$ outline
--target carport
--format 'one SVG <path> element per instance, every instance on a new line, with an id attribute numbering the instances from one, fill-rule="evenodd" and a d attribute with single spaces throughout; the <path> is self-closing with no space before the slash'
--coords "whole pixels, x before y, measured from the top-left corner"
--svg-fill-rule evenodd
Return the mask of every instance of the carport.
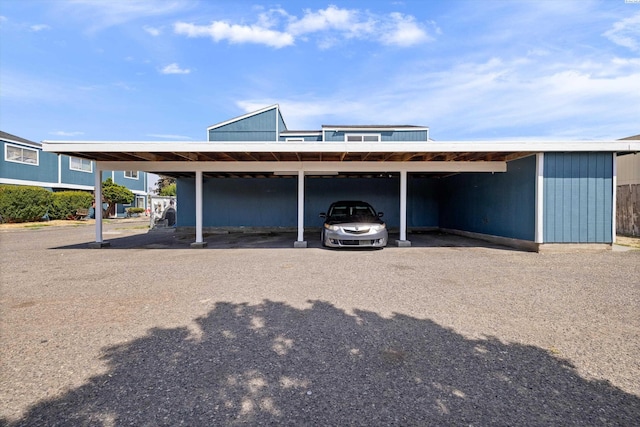
<path id="1" fill-rule="evenodd" d="M 304 238 L 305 216 L 305 177 L 386 174 L 397 174 L 399 178 L 399 246 L 409 246 L 407 239 L 407 176 L 417 174 L 428 176 L 449 177 L 468 174 L 501 174 L 507 171 L 508 163 L 529 157 L 535 160 L 535 165 L 523 180 L 533 189 L 532 201 L 535 232 L 530 241 L 535 244 L 544 243 L 545 153 L 557 154 L 580 153 L 587 155 L 600 153 L 613 158 L 612 175 L 615 181 L 615 152 L 637 151 L 639 143 L 626 141 L 547 141 L 537 142 L 505 141 L 497 142 L 487 141 L 369 142 L 251 141 L 211 142 L 97 141 L 43 141 L 43 150 L 96 160 L 96 197 L 101 198 L 101 185 L 100 178 L 102 170 L 137 170 L 165 174 L 178 177 L 193 176 L 195 181 L 195 238 L 192 247 L 206 246 L 203 236 L 203 177 L 228 176 L 248 176 L 263 178 L 282 176 L 297 177 L 297 238 L 293 246 L 306 247 Z M 96 211 L 96 247 L 106 246 L 102 233 L 101 213 Z"/>

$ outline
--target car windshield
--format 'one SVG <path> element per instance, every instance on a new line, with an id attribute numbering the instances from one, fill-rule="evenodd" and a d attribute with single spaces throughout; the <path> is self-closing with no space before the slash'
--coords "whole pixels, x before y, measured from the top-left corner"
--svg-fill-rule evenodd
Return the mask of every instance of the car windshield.
<path id="1" fill-rule="evenodd" d="M 328 215 L 333 221 L 356 220 L 364 220 L 376 218 L 375 212 L 371 206 L 367 204 L 336 204 L 331 207 Z"/>

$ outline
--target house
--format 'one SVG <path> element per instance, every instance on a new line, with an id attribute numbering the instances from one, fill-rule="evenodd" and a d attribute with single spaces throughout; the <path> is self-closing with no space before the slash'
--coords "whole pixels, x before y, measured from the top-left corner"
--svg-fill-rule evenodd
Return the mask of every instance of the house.
<path id="1" fill-rule="evenodd" d="M 324 125 L 316 130 L 289 130 L 277 104 L 208 127 L 206 141 L 173 142 L 139 141 L 108 142 L 94 141 L 71 142 L 43 141 L 44 151 L 96 160 L 98 170 L 143 170 L 171 175 L 177 178 L 178 206 L 177 227 L 193 227 L 195 235 L 194 247 L 206 246 L 202 230 L 208 227 L 294 227 L 297 231 L 296 247 L 306 247 L 305 233 L 322 225 L 318 214 L 336 199 L 364 199 L 383 212 L 389 228 L 397 230 L 399 246 L 408 246 L 411 231 L 418 229 L 439 229 L 489 240 L 531 250 L 540 250 L 559 244 L 577 244 L 592 247 L 609 247 L 615 241 L 615 191 L 616 153 L 640 152 L 640 141 L 432 141 L 427 127 L 404 125 Z M 101 225 L 97 220 L 95 246 L 103 245 Z"/>
<path id="2" fill-rule="evenodd" d="M 0 131 L 0 142 L 2 146 L 3 157 L 0 166 L 0 184 L 23 185 L 42 187 L 52 191 L 77 190 L 93 192 L 95 184 L 95 162 L 89 159 L 79 157 L 62 155 L 43 151 L 41 144 L 4 132 Z M 127 171 L 102 171 L 102 181 L 110 177 L 113 181 L 128 188 L 135 194 L 136 198 L 132 205 L 118 205 L 115 212 L 110 212 L 111 216 L 124 216 L 126 207 L 132 206 L 146 208 L 147 198 L 147 173 L 139 171 L 125 170 Z"/>
<path id="3" fill-rule="evenodd" d="M 640 236 L 640 155 L 634 152 L 634 155 L 619 155 L 617 158 L 617 205 L 616 209 L 617 215 L 616 221 L 618 234 L 629 236 Z M 640 140 L 640 135 L 621 139 L 624 140 Z"/>

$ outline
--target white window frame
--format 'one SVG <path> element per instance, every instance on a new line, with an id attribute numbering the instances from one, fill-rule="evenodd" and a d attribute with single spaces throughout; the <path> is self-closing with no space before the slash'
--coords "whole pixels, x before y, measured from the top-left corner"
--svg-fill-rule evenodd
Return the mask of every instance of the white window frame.
<path id="1" fill-rule="evenodd" d="M 139 171 L 124 171 L 124 178 L 138 180 L 139 178 Z M 135 173 L 135 176 L 133 176 L 133 173 Z M 130 176 L 127 176 L 127 174 L 130 174 Z"/>
<path id="2" fill-rule="evenodd" d="M 5 161 L 10 162 L 27 165 L 34 166 L 39 166 L 39 149 L 30 148 L 18 145 L 7 143 L 5 143 Z M 35 163 L 28 162 L 21 160 L 10 159 L 8 155 L 8 147 L 16 148 L 22 150 L 22 154 L 21 159 L 24 159 L 24 150 L 35 152 L 36 154 L 36 159 Z"/>
<path id="3" fill-rule="evenodd" d="M 93 161 L 90 160 L 77 157 L 70 156 L 69 159 L 69 169 L 75 171 L 87 173 L 93 173 Z M 72 161 L 75 160 L 79 160 L 81 164 L 81 168 L 74 167 L 73 168 Z M 87 170 L 82 168 L 84 162 L 89 162 L 89 169 Z"/>
<path id="4" fill-rule="evenodd" d="M 345 133 L 345 142 L 380 142 L 381 140 L 381 134 L 377 133 Z M 374 137 L 378 139 L 375 141 L 365 141 L 365 137 Z M 349 141 L 350 136 L 351 137 L 358 137 L 361 139 L 358 141 Z"/>
<path id="5" fill-rule="evenodd" d="M 285 142 L 303 142 L 305 141 L 304 138 L 300 137 L 292 137 L 290 138 L 285 138 Z"/>

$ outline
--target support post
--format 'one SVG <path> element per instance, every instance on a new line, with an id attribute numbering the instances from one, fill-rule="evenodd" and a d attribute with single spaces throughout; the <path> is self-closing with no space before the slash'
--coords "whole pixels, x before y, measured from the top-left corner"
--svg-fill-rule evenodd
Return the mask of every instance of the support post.
<path id="1" fill-rule="evenodd" d="M 191 244 L 191 248 L 203 248 L 207 246 L 207 242 L 203 242 L 203 174 L 201 170 L 197 170 L 195 173 L 195 220 L 196 230 L 195 242 Z"/>
<path id="2" fill-rule="evenodd" d="M 407 171 L 403 169 L 400 173 L 400 236 L 399 240 L 395 240 L 398 247 L 407 247 L 411 246 L 411 242 L 407 240 L 407 206 L 406 208 L 407 200 Z"/>
<path id="3" fill-rule="evenodd" d="M 536 153 L 536 167 L 535 196 L 535 243 L 540 244 L 544 243 L 544 208 L 543 204 L 544 196 L 544 153 Z"/>
<path id="4" fill-rule="evenodd" d="M 96 162 L 94 180 L 94 206 L 95 228 L 95 242 L 89 243 L 89 248 L 94 249 L 109 247 L 111 243 L 103 241 L 102 216 L 103 218 L 102 201 L 102 192 L 101 183 L 102 171 L 98 162 Z"/>
<path id="5" fill-rule="evenodd" d="M 617 153 L 613 152 L 612 155 L 612 211 L 612 244 L 616 244 L 617 230 Z"/>
<path id="6" fill-rule="evenodd" d="M 298 198 L 297 196 L 298 203 L 298 232 L 297 239 L 294 243 L 295 248 L 307 248 L 307 243 L 304 239 L 304 193 L 305 175 L 304 170 L 298 170 Z"/>

